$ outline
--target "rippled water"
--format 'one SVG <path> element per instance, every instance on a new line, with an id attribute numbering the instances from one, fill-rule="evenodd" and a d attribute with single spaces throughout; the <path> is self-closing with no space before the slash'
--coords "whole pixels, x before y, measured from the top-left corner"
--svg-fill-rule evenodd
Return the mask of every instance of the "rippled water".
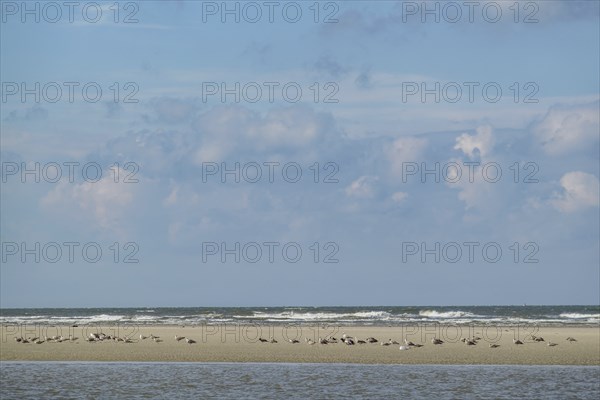
<path id="1" fill-rule="evenodd" d="M 213 363 L 118 363 L 2 362 L 0 369 L 0 399 L 36 399 L 59 398 L 87 399 L 92 398 L 132 398 L 136 399 L 159 398 L 215 398 L 320 399 L 343 398 L 364 399 L 387 398 L 468 399 L 530 399 L 600 399 L 600 366 L 589 367 L 571 366 L 508 366 L 388 365 Z"/>
<path id="2" fill-rule="evenodd" d="M 600 326 L 600 306 L 408 306 L 361 306 L 357 307 L 191 307 L 165 308 L 79 308 L 31 309 L 0 309 L 0 324 L 45 324 L 49 325 L 96 324 L 126 324 L 145 325 L 149 324 L 184 325 L 231 323 L 270 323 L 275 324 L 318 323 L 364 325 L 403 325 L 420 323 L 518 325 L 523 324 L 580 326 L 585 325 Z"/>

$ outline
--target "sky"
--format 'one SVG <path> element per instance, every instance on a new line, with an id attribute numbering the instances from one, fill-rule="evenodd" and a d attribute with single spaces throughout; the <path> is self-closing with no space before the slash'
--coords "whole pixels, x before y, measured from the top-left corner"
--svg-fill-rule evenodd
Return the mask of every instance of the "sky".
<path id="1" fill-rule="evenodd" d="M 1 238 L 0 307 L 99 307 L 180 306 L 600 304 L 600 6 L 598 1 L 415 2 L 391 1 L 204 2 L 200 1 L 18 2 L 1 0 L 0 35 Z"/>

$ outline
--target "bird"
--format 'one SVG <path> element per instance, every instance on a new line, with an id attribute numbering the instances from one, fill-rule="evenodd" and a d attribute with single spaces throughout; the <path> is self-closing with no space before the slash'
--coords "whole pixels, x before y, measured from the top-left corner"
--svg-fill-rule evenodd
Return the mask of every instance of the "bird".
<path id="1" fill-rule="evenodd" d="M 369 343 L 375 343 L 379 341 L 373 337 L 369 337 L 365 340 Z"/>
<path id="2" fill-rule="evenodd" d="M 433 337 L 432 342 L 434 345 L 439 345 L 444 343 L 444 341 L 440 339 L 436 338 L 434 338 Z"/>
<path id="3" fill-rule="evenodd" d="M 557 346 L 557 344 L 552 342 L 547 342 L 547 346 L 554 347 L 552 346 Z"/>
<path id="4" fill-rule="evenodd" d="M 404 342 L 406 346 L 415 346 L 415 343 L 411 342 L 413 341 L 409 341 L 406 339 L 404 339 Z"/>
<path id="5" fill-rule="evenodd" d="M 571 337 L 567 337 L 566 340 L 570 342 L 576 342 L 577 340 L 575 338 Z"/>
<path id="6" fill-rule="evenodd" d="M 191 344 L 195 344 L 196 342 L 195 340 L 188 338 L 185 339 L 187 343 L 191 345 Z"/>
<path id="7" fill-rule="evenodd" d="M 140 340 L 144 340 L 148 338 L 147 337 L 141 334 L 139 335 L 140 339 Z"/>
<path id="8" fill-rule="evenodd" d="M 325 339 L 323 339 L 319 337 L 319 343 L 322 344 L 326 344 L 324 345 L 328 344 L 328 341 Z"/>
<path id="9" fill-rule="evenodd" d="M 178 340 L 178 342 L 186 338 L 182 336 L 175 335 L 174 337 L 177 342 Z"/>
<path id="10" fill-rule="evenodd" d="M 476 345 L 476 341 L 472 340 L 466 340 L 465 343 L 467 345 Z"/>
<path id="11" fill-rule="evenodd" d="M 277 340 L 275 340 L 271 335 L 270 340 L 269 342 L 272 343 L 278 343 Z"/>
<path id="12" fill-rule="evenodd" d="M 13 339 L 17 342 L 22 342 L 23 338 L 21 337 L 18 338 L 16 337 Z"/>
<path id="13" fill-rule="evenodd" d="M 400 343 L 394 340 L 390 339 L 389 338 L 389 343 L 395 345 L 399 345 Z"/>
<path id="14" fill-rule="evenodd" d="M 380 345 L 383 346 L 388 346 L 392 343 L 388 342 L 381 342 Z"/>
<path id="15" fill-rule="evenodd" d="M 355 343 L 353 339 L 349 337 L 347 337 L 344 341 L 345 344 L 350 345 L 354 345 Z M 364 341 L 363 342 L 364 344 Z"/>
<path id="16" fill-rule="evenodd" d="M 39 339 L 38 339 L 33 342 L 36 344 L 40 344 L 44 343 L 44 341 Z"/>
<path id="17" fill-rule="evenodd" d="M 259 339 L 259 341 L 264 343 L 269 341 L 266 339 L 261 338 L 263 337 L 259 337 L 258 341 Z"/>
<path id="18" fill-rule="evenodd" d="M 403 345 L 399 347 L 399 350 L 409 350 L 410 348 L 410 346 Z"/>
<path id="19" fill-rule="evenodd" d="M 312 345 L 314 345 L 316 342 L 311 339 L 307 339 L 307 344 Z"/>
<path id="20" fill-rule="evenodd" d="M 522 345 L 525 344 L 521 341 L 517 339 L 513 339 L 513 343 L 516 345 Z"/>
<path id="21" fill-rule="evenodd" d="M 293 344 L 299 343 L 299 340 L 295 339 L 288 339 L 289 342 Z"/>
<path id="22" fill-rule="evenodd" d="M 154 337 L 153 340 L 154 342 L 158 343 L 162 342 L 162 339 L 158 338 L 159 337 Z"/>
<path id="23" fill-rule="evenodd" d="M 489 347 L 492 348 L 497 348 L 501 346 L 498 344 L 489 344 Z"/>
<path id="24" fill-rule="evenodd" d="M 152 334 L 151 333 L 149 337 L 152 339 L 152 340 L 160 338 L 159 336 L 156 336 Z"/>

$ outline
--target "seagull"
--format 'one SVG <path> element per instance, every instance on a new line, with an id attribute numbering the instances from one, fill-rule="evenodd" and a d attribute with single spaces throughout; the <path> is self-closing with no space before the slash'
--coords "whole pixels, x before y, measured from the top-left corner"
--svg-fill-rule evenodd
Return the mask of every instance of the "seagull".
<path id="1" fill-rule="evenodd" d="M 435 345 L 439 345 L 444 343 L 444 341 L 441 341 L 443 340 L 436 338 L 434 338 L 433 337 L 432 342 Z"/>
<path id="2" fill-rule="evenodd" d="M 406 339 L 404 339 L 404 342 L 406 346 L 415 346 L 415 343 L 411 342 L 413 341 L 409 341 Z"/>
<path id="3" fill-rule="evenodd" d="M 18 338 L 16 337 L 14 338 L 16 342 L 20 342 L 24 339 L 22 337 Z"/>
<path id="4" fill-rule="evenodd" d="M 319 343 L 322 344 L 328 344 L 328 341 L 325 339 L 323 339 L 319 337 Z"/>
<path id="5" fill-rule="evenodd" d="M 533 340 L 537 342 L 541 342 L 546 341 L 542 338 L 544 337 L 535 337 Z"/>
<path id="6" fill-rule="evenodd" d="M 501 346 L 498 344 L 489 344 L 489 347 L 492 348 L 497 348 Z"/>
<path id="7" fill-rule="evenodd" d="M 266 339 L 261 338 L 263 337 L 259 337 L 259 341 L 262 342 L 264 342 L 262 343 L 269 341 Z"/>
<path id="8" fill-rule="evenodd" d="M 270 340 L 269 342 L 272 343 L 278 343 L 277 340 L 275 340 L 271 335 Z"/>
<path id="9" fill-rule="evenodd" d="M 410 348 L 410 346 L 403 345 L 399 347 L 399 350 L 409 350 Z"/>
<path id="10" fill-rule="evenodd" d="M 141 333 L 140 336 L 140 340 L 144 340 L 148 338 L 147 337 L 142 335 Z"/>
<path id="11" fill-rule="evenodd" d="M 552 342 L 547 342 L 547 346 L 554 347 L 552 346 L 557 346 L 557 344 Z"/>
<path id="12" fill-rule="evenodd" d="M 44 343 L 44 341 L 39 339 L 38 339 L 33 342 L 36 344 L 40 344 Z"/>
<path id="13" fill-rule="evenodd" d="M 349 337 L 347 337 L 344 341 L 345 344 L 350 345 L 354 345 L 355 343 L 353 339 Z M 364 341 L 363 342 L 364 344 Z"/>
<path id="14" fill-rule="evenodd" d="M 312 345 L 316 344 L 315 343 L 312 339 L 307 339 L 307 344 Z"/>
<path id="15" fill-rule="evenodd" d="M 372 337 L 370 337 L 365 340 L 370 343 L 374 343 L 378 342 L 378 340 Z"/>
<path id="16" fill-rule="evenodd" d="M 163 340 L 157 337 L 155 337 L 154 336 L 153 341 L 157 343 L 164 341 Z"/>
<path id="17" fill-rule="evenodd" d="M 566 340 L 570 342 L 576 342 L 577 340 L 575 338 L 571 337 L 567 337 Z"/>
<path id="18" fill-rule="evenodd" d="M 521 341 L 517 339 L 513 339 L 513 343 L 516 345 L 522 345 L 525 344 Z"/>
<path id="19" fill-rule="evenodd" d="M 177 342 L 178 340 L 178 342 L 186 338 L 182 336 L 175 335 L 174 337 Z"/>
<path id="20" fill-rule="evenodd" d="M 152 340 L 160 338 L 159 336 L 154 336 L 153 334 L 149 334 L 151 335 L 149 336 Z"/>
<path id="21" fill-rule="evenodd" d="M 191 345 L 191 344 L 195 344 L 196 342 L 195 340 L 188 338 L 185 339 L 187 343 Z"/>
<path id="22" fill-rule="evenodd" d="M 383 346 L 388 346 L 392 343 L 388 342 L 381 342 L 380 345 Z"/>
<path id="23" fill-rule="evenodd" d="M 289 342 L 293 344 L 299 343 L 299 340 L 295 339 L 288 339 Z"/>
<path id="24" fill-rule="evenodd" d="M 467 345 L 476 345 L 476 341 L 472 340 L 466 340 L 465 343 Z"/>

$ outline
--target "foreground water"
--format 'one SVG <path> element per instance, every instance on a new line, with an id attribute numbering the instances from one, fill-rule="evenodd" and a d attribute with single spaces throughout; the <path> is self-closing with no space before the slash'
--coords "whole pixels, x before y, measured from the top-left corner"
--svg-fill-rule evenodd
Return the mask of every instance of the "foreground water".
<path id="1" fill-rule="evenodd" d="M 362 306 L 358 307 L 190 307 L 164 308 L 54 308 L 32 309 L 0 309 L 0 324 L 47 324 L 52 325 L 69 324 L 146 324 L 187 325 L 229 323 L 269 323 L 273 324 L 302 323 L 369 325 L 395 325 L 428 323 L 509 325 L 530 324 L 557 326 L 598 326 L 600 322 L 600 306 L 409 306 L 385 306 L 381 307 Z"/>
<path id="2" fill-rule="evenodd" d="M 600 366 L 589 367 L 569 366 L 519 366 L 389 365 L 305 364 L 277 364 L 183 363 L 117 363 L 1 362 L 0 367 L 0 399 L 95 398 L 132 398 L 136 399 L 159 398 L 261 398 L 324 399 L 338 398 L 371 399 L 377 398 L 496 399 L 596 399 L 600 398 Z"/>

